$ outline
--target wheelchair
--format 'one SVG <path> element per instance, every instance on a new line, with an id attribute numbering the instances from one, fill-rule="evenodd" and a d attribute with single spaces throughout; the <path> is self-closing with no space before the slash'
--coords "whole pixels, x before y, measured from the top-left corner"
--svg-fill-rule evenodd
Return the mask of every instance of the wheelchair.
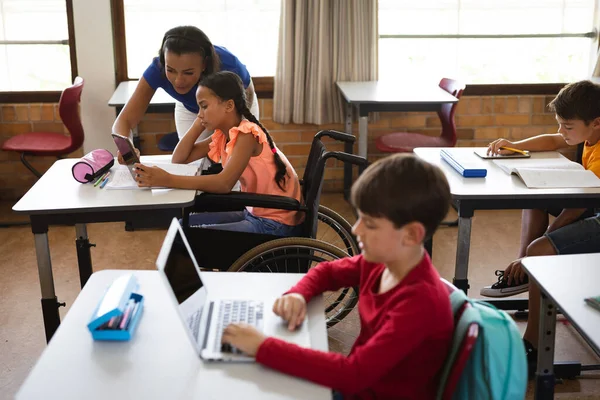
<path id="1" fill-rule="evenodd" d="M 282 196 L 237 192 L 222 194 L 203 193 L 197 196 L 194 205 L 184 210 L 183 227 L 195 257 L 201 267 L 211 270 L 238 272 L 274 272 L 305 273 L 320 262 L 334 260 L 353 255 L 359 254 L 359 249 L 348 222 L 334 211 L 319 205 L 325 167 L 327 160 L 335 159 L 358 166 L 360 172 L 369 164 L 365 158 L 337 151 L 328 151 L 320 138 L 327 137 L 340 141 L 351 142 L 355 140 L 354 136 L 334 131 L 321 131 L 314 136 L 301 183 L 304 205 L 295 199 Z M 284 237 L 262 234 L 229 231 L 207 228 L 189 228 L 189 213 L 196 212 L 236 211 L 248 206 L 299 211 L 305 213 L 301 237 Z M 344 288 L 334 292 L 328 292 L 324 294 L 327 328 L 332 327 L 350 313 L 358 302 L 358 290 L 354 288 Z M 337 245 L 316 239 L 319 226 L 329 229 Z"/>

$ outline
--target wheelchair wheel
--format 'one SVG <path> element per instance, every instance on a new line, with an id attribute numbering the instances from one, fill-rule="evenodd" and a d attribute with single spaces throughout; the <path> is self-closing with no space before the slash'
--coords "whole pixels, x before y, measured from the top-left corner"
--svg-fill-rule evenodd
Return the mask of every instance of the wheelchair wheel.
<path id="1" fill-rule="evenodd" d="M 350 256 L 354 256 L 360 254 L 360 250 L 357 242 L 352 232 L 352 227 L 349 222 L 336 212 L 324 206 L 320 205 L 318 211 L 318 222 L 317 239 L 335 246 L 346 252 Z"/>
<path id="2" fill-rule="evenodd" d="M 234 272 L 242 271 L 251 272 L 306 272 L 311 268 L 324 261 L 331 261 L 349 256 L 345 252 L 335 246 L 318 240 L 307 238 L 292 237 L 273 240 L 258 246 L 250 250 L 243 255 L 230 267 L 229 271 Z M 354 288 L 344 288 L 337 291 L 324 293 L 325 310 L 327 327 L 330 328 L 339 322 L 353 310 L 358 301 L 358 290 Z"/>

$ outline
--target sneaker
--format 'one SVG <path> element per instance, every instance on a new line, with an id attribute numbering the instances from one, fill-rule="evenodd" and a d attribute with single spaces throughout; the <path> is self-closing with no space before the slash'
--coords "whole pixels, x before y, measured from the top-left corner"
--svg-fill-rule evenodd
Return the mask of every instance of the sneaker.
<path id="1" fill-rule="evenodd" d="M 532 380 L 535 375 L 537 367 L 537 362 L 538 352 L 528 340 L 523 339 L 523 343 L 525 348 L 527 361 L 528 371 L 528 378 Z"/>
<path id="2" fill-rule="evenodd" d="M 498 277 L 498 281 L 494 284 L 490 286 L 487 286 L 481 289 L 480 294 L 487 297 L 505 297 L 514 295 L 522 293 L 528 291 L 529 284 L 527 275 L 525 275 L 525 282 L 523 283 L 517 284 L 513 281 L 509 286 L 504 277 L 504 270 L 496 270 L 494 274 Z"/>

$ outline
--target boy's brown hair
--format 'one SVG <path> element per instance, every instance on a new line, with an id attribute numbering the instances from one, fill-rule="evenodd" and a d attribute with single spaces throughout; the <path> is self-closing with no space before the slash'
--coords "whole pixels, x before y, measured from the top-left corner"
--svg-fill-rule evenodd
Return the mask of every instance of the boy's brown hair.
<path id="1" fill-rule="evenodd" d="M 583 120 L 586 126 L 592 121 L 600 116 L 600 85 L 594 83 L 588 80 L 584 80 L 568 84 L 562 88 L 556 97 L 548 105 L 549 109 L 561 118 L 567 120 Z"/>
<path id="2" fill-rule="evenodd" d="M 432 237 L 435 231 L 448 212 L 451 199 L 449 185 L 444 174 L 440 168 L 409 154 L 396 154 L 380 160 L 369 166 L 353 185 L 351 193 L 351 201 L 354 206 L 363 213 L 376 218 L 387 217 L 398 229 L 409 222 L 419 222 L 423 224 L 426 230 L 426 239 Z"/>

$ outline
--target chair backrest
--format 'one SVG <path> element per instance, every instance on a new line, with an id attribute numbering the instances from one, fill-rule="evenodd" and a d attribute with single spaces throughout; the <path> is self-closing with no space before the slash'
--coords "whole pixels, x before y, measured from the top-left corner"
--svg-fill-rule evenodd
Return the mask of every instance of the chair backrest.
<path id="1" fill-rule="evenodd" d="M 65 155 L 78 149 L 83 145 L 84 139 L 84 132 L 79 111 L 79 105 L 84 82 L 83 78 L 79 77 L 76 77 L 73 85 L 63 91 L 59 101 L 59 114 L 62 121 L 70 133 L 71 142 L 69 147 L 65 151 Z"/>
<path id="2" fill-rule="evenodd" d="M 441 136 L 447 140 L 453 147 L 456 143 L 457 139 L 456 127 L 454 117 L 458 102 L 454 103 L 447 103 L 442 105 L 441 109 L 438 113 L 442 126 L 442 131 Z M 464 83 L 448 78 L 443 78 L 439 84 L 440 88 L 441 88 L 460 100 L 460 98 L 466 86 Z"/>
<path id="3" fill-rule="evenodd" d="M 452 363 L 443 390 L 441 400 L 451 400 L 453 396 L 456 387 L 459 381 L 466 364 L 470 356 L 479 335 L 479 327 L 477 323 L 473 323 L 469 325 L 467 332 L 460 345 L 459 351 L 456 357 L 453 361 L 450 359 L 446 361 Z M 454 285 L 442 278 L 440 279 L 446 286 L 449 295 L 455 291 L 460 290 Z M 461 309 L 454 315 L 455 326 L 466 308 L 471 307 L 470 303 L 465 303 Z"/>

